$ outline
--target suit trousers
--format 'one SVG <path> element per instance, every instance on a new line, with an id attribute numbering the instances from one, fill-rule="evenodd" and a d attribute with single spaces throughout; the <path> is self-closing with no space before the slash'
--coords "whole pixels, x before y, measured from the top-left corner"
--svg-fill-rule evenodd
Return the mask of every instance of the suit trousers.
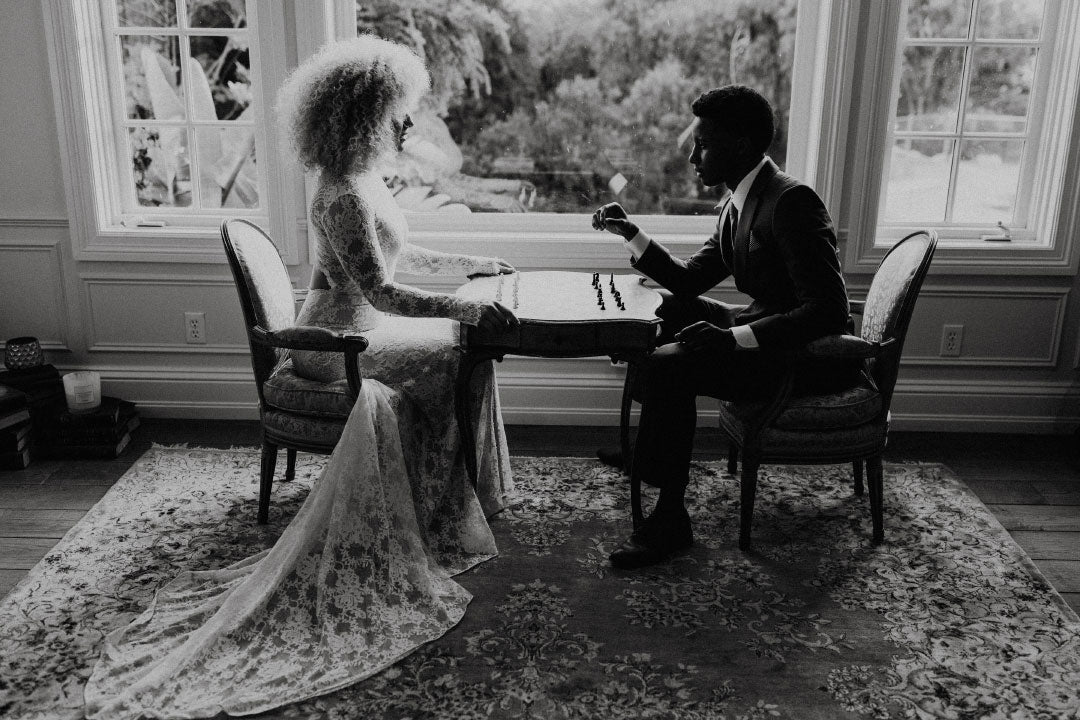
<path id="1" fill-rule="evenodd" d="M 681 491 L 687 485 L 697 416 L 695 403 L 700 395 L 727 400 L 747 401 L 768 395 L 782 378 L 787 366 L 784 359 L 755 350 L 693 351 L 674 341 L 674 335 L 683 328 L 700 320 L 728 329 L 739 307 L 701 297 L 682 299 L 661 290 L 664 301 L 657 314 L 661 317 L 660 347 L 639 368 L 642 382 L 638 388 L 638 398 L 642 404 L 632 471 L 645 484 Z"/>

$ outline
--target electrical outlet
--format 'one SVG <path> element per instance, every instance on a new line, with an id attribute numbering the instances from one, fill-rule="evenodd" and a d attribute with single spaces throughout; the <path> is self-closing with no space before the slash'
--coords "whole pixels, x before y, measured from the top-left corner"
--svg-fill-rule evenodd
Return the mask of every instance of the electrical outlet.
<path id="1" fill-rule="evenodd" d="M 964 326 L 959 324 L 954 325 L 944 325 L 942 333 L 940 351 L 940 356 L 947 357 L 955 357 L 960 356 Z"/>
<path id="2" fill-rule="evenodd" d="M 186 342 L 190 344 L 206 344 L 205 327 L 205 313 L 201 312 L 185 312 Z"/>

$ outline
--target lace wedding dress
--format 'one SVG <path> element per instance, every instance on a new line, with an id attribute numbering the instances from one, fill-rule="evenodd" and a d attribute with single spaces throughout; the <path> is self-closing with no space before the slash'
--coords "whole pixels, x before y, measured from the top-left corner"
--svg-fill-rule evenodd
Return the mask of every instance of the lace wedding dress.
<path id="1" fill-rule="evenodd" d="M 481 307 L 453 296 L 429 293 L 392 282 L 395 269 L 460 274 L 495 271 L 493 259 L 435 253 L 407 245 L 405 220 L 378 177 L 322 184 L 312 204 L 318 258 L 332 289 L 310 293 L 296 323 L 362 331 L 371 344 L 362 357 L 363 386 L 340 441 L 308 498 L 272 549 L 220 570 L 184 573 L 159 590 L 149 608 L 132 623 L 109 634 L 85 692 L 87 718 L 202 717 L 256 713 L 338 689 L 368 677 L 446 632 L 460 620 L 472 596 L 450 578 L 497 554 L 486 517 L 502 508 L 513 488 L 493 369 L 475 374 L 472 415 L 477 422 L 478 490 L 468 481 L 454 413 L 453 384 L 460 355 L 457 321 L 475 323 Z M 317 352 L 293 357 L 298 373 L 327 379 L 345 376 L 341 360 Z"/>

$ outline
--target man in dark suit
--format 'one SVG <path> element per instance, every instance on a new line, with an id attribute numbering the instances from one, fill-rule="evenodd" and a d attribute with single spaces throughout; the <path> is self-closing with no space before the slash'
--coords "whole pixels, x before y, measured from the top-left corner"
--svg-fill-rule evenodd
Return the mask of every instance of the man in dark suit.
<path id="1" fill-rule="evenodd" d="M 717 229 L 700 250 L 686 261 L 672 256 L 663 246 L 647 237 L 615 202 L 594 212 L 593 227 L 623 236 L 632 255 L 631 266 L 661 284 L 664 301 L 658 313 L 662 320 L 660 346 L 644 365 L 642 411 L 631 470 L 644 482 L 662 488 L 657 506 L 641 526 L 609 557 L 614 567 L 633 568 L 657 563 L 692 543 L 691 525 L 684 501 L 696 422 L 697 395 L 740 401 L 767 395 L 787 370 L 792 352 L 815 338 L 845 331 L 850 321 L 848 300 L 839 260 L 832 221 L 822 201 L 812 189 L 780 171 L 765 154 L 774 136 L 773 112 L 766 98 L 747 86 L 731 85 L 705 92 L 692 104 L 694 149 L 688 159 L 705 186 L 726 185 L 732 192 L 720 212 Z M 856 370 L 850 366 L 797 366 L 796 387 L 824 391 L 852 384 Z M 728 305 L 701 295 L 732 275 L 737 289 L 752 298 L 750 305 Z"/>

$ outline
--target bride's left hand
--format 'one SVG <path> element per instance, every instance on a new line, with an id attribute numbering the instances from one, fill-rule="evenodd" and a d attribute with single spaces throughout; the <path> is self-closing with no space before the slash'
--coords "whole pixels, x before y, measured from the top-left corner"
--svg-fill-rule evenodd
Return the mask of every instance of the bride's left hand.
<path id="1" fill-rule="evenodd" d="M 506 261 L 499 258 L 492 258 L 479 266 L 476 271 L 468 275 L 469 280 L 476 277 L 516 273 L 516 269 Z"/>

